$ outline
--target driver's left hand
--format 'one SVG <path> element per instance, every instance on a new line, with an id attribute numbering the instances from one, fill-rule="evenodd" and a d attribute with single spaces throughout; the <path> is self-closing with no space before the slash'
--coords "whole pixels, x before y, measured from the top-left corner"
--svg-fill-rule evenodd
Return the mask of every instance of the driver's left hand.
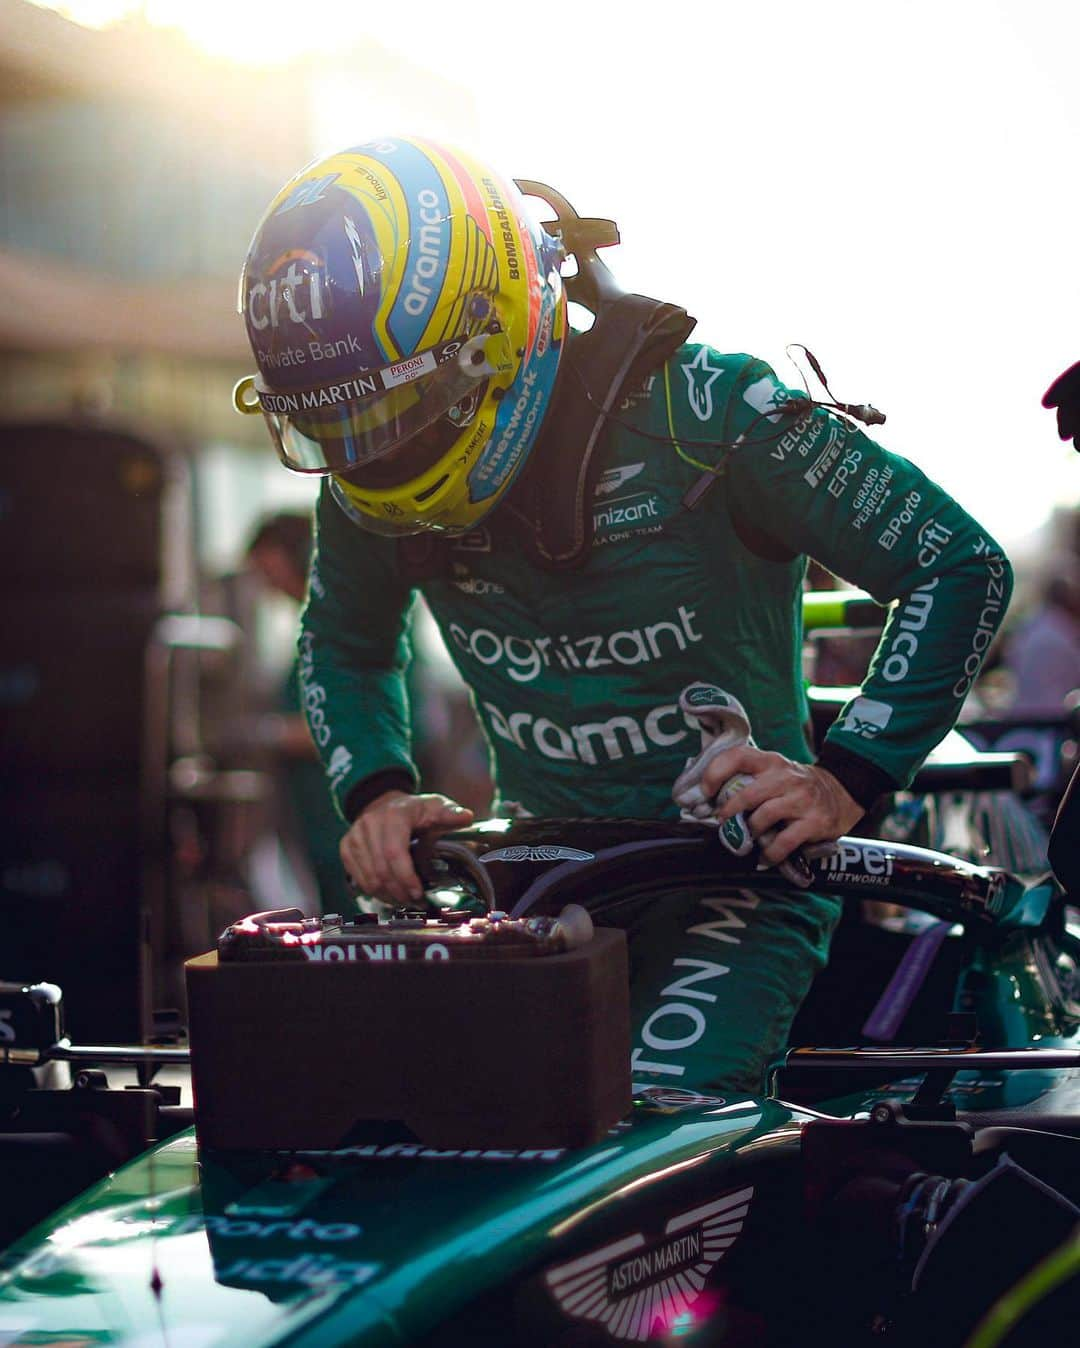
<path id="1" fill-rule="evenodd" d="M 756 839 L 775 826 L 777 831 L 762 849 L 762 859 L 773 867 L 786 859 L 796 848 L 810 844 L 833 841 L 851 829 L 866 812 L 828 770 L 818 765 L 798 763 L 780 754 L 745 745 L 718 753 L 709 763 L 702 776 L 703 793 L 714 796 L 733 775 L 746 773 L 754 778 L 725 801 L 715 815 L 720 823 L 742 810 Z"/>

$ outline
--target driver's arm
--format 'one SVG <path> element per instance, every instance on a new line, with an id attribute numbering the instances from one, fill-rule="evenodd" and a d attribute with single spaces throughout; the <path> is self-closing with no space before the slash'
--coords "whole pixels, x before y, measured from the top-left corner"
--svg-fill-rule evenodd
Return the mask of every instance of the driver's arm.
<path id="1" fill-rule="evenodd" d="M 397 571 L 395 541 L 368 535 L 349 522 L 324 485 L 317 511 L 316 545 L 308 598 L 302 615 L 299 645 L 302 706 L 327 773 L 329 788 L 346 825 L 341 847 L 343 865 L 363 891 L 399 904 L 419 896 L 420 885 L 409 856 L 409 837 L 420 828 L 460 826 L 471 818 L 470 812 L 441 796 L 417 794 L 418 774 L 410 754 L 411 732 L 405 673 L 411 654 L 406 622 L 414 596 Z"/>
<path id="2" fill-rule="evenodd" d="M 747 439 L 728 462 L 733 509 L 792 552 L 811 556 L 882 603 L 894 603 L 858 698 L 845 707 L 827 733 L 819 761 L 856 801 L 867 807 L 880 792 L 905 787 L 931 748 L 950 730 L 1005 614 L 1012 587 L 1012 570 L 999 545 L 953 498 L 908 460 L 889 452 L 846 421 L 820 408 L 802 417 L 761 415 L 799 393 L 784 389 L 767 364 L 748 359 L 728 405 L 727 440 L 745 431 Z"/>

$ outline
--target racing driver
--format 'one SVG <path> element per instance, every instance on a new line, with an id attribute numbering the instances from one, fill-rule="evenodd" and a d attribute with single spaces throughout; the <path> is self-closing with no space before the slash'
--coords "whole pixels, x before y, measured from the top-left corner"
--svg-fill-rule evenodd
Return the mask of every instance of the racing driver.
<path id="1" fill-rule="evenodd" d="M 880 794 L 901 788 L 953 723 L 1004 614 L 1011 589 L 1011 568 L 993 538 L 919 468 L 868 439 L 849 413 L 783 386 L 763 361 L 688 340 L 694 322 L 677 306 L 619 292 L 594 250 L 618 236 L 566 212 L 545 229 L 532 218 L 515 183 L 462 151 L 421 139 L 387 138 L 312 163 L 279 192 L 258 226 L 244 265 L 240 298 L 257 372 L 236 387 L 238 409 L 263 413 L 279 456 L 292 471 L 322 475 L 315 556 L 300 637 L 303 703 L 346 829 L 340 849 L 345 868 L 365 893 L 399 905 L 421 894 L 407 845 L 415 832 L 466 826 L 472 813 L 420 783 L 410 757 L 406 619 L 416 591 L 423 594 L 476 704 L 498 788 L 494 811 L 551 816 L 675 817 L 671 786 L 700 747 L 697 724 L 680 710 L 680 691 L 699 680 L 731 693 L 747 711 L 754 740 L 712 756 L 701 783 L 710 798 L 737 774 L 747 780 L 717 811 L 718 821 L 743 811 L 769 865 L 851 830 Z M 673 885 L 664 898 L 629 907 L 634 1085 L 757 1092 L 828 949 L 840 902 L 799 887 L 767 892 Z M 815 760 L 807 744 L 800 600 L 808 557 L 892 607 L 862 688 L 834 721 Z M 588 331 L 568 330 L 567 288 L 594 313 Z M 579 271 L 563 279 L 566 252 L 576 253 Z"/>

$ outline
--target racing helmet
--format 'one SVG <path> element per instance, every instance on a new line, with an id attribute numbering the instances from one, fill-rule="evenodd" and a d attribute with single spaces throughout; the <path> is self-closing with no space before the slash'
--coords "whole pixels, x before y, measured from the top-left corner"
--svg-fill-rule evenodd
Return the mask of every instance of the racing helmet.
<path id="1" fill-rule="evenodd" d="M 258 372 L 237 384 L 233 399 L 238 410 L 263 414 L 282 462 L 293 471 L 331 476 L 334 497 L 354 522 L 372 532 L 396 536 L 425 530 L 468 531 L 496 505 L 522 467 L 537 437 L 553 387 L 566 331 L 561 242 L 530 217 L 515 185 L 461 151 L 413 137 L 364 143 L 308 165 L 277 194 L 258 225 L 242 270 L 239 301 Z"/>

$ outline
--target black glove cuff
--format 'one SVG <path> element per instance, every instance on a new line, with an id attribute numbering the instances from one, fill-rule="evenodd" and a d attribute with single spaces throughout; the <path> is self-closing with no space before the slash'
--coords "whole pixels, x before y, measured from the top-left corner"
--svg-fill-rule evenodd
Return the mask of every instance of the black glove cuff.
<path id="1" fill-rule="evenodd" d="M 897 790 L 899 784 L 880 768 L 843 747 L 826 741 L 816 761 L 837 779 L 851 797 L 868 812 L 882 795 Z"/>
<path id="2" fill-rule="evenodd" d="M 346 819 L 353 822 L 370 802 L 387 791 L 398 790 L 408 793 L 415 792 L 417 784 L 412 774 L 403 768 L 391 768 L 372 774 L 354 785 L 347 794 L 343 808 Z"/>

